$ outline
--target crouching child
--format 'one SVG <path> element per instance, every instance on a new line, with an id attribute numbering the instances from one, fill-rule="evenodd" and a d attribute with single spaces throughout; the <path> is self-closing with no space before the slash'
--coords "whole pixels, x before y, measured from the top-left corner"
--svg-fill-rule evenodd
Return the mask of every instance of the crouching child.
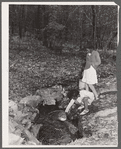
<path id="1" fill-rule="evenodd" d="M 85 89 L 86 85 L 85 83 L 81 81 L 81 84 L 80 91 L 76 91 L 76 90 L 72 92 L 71 100 L 70 101 L 68 105 L 65 110 L 66 113 L 68 113 L 70 109 L 73 105 L 73 104 L 77 104 L 80 105 L 78 108 L 79 111 L 81 111 L 80 115 L 84 115 L 88 113 L 89 111 L 89 110 L 88 106 L 91 105 L 91 104 L 94 100 L 94 94 L 91 92 Z M 83 107 L 84 109 L 82 112 Z"/>

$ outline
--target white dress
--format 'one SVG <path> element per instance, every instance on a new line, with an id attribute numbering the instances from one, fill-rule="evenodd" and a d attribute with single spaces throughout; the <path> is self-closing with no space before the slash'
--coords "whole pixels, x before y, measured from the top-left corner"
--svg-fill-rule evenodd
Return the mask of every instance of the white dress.
<path id="1" fill-rule="evenodd" d="M 94 100 L 94 94 L 92 92 L 85 90 L 81 90 L 80 93 L 80 95 L 77 99 L 78 102 L 81 103 L 82 103 L 82 101 L 84 97 L 88 97 L 89 98 L 88 101 L 88 105 L 92 105 L 91 104 Z"/>
<path id="2" fill-rule="evenodd" d="M 83 104 L 84 104 L 82 101 L 84 97 L 88 97 L 88 105 L 92 105 L 91 104 L 94 100 L 94 94 L 92 92 L 85 90 L 81 90 L 79 94 L 81 95 L 77 98 L 78 103 Z M 73 99 L 72 98 L 65 110 L 65 112 L 68 112 L 74 103 L 76 101 Z"/>
<path id="3" fill-rule="evenodd" d="M 83 75 L 82 82 L 84 82 L 88 84 L 94 84 L 98 83 L 96 70 L 92 67 L 94 66 L 90 66 L 90 68 L 89 69 L 85 69 Z"/>

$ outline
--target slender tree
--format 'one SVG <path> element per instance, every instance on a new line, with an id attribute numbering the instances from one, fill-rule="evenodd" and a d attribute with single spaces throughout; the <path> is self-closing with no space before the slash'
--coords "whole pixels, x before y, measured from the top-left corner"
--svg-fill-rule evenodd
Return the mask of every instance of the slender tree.
<path id="1" fill-rule="evenodd" d="M 19 21 L 19 37 L 22 38 L 22 8 L 23 7 L 19 6 L 19 19 L 18 17 Z"/>
<path id="2" fill-rule="evenodd" d="M 83 6 L 81 7 L 79 7 L 79 37 L 80 45 L 80 49 L 81 49 L 85 48 L 83 46 L 83 41 L 82 43 L 83 39 L 83 23 L 84 15 L 83 10 Z"/>
<path id="3" fill-rule="evenodd" d="M 91 6 L 92 10 L 92 20 L 93 34 L 93 48 L 96 49 L 96 19 L 95 6 L 93 5 Z"/>

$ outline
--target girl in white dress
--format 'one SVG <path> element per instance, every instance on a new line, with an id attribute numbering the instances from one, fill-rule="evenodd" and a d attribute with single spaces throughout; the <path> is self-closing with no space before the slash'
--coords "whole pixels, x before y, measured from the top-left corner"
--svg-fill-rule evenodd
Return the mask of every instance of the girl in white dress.
<path id="1" fill-rule="evenodd" d="M 81 87 L 80 85 L 81 88 L 79 92 L 72 93 L 74 94 L 72 96 L 70 102 L 67 107 L 66 106 L 65 112 L 68 113 L 71 107 L 72 107 L 74 103 L 80 105 L 80 108 L 79 106 L 78 110 L 82 110 L 84 107 L 84 109 L 85 110 L 81 111 L 80 115 L 83 115 L 89 112 L 88 106 L 91 105 L 91 104 L 94 100 L 94 94 L 91 92 L 87 90 L 85 90 L 85 86 L 86 84 L 84 82 L 80 81 L 80 83 Z"/>
<path id="2" fill-rule="evenodd" d="M 91 49 L 87 49 L 87 53 L 88 51 L 86 58 L 86 63 L 83 74 L 82 81 L 83 82 L 87 83 L 86 84 L 86 90 L 89 90 L 89 88 L 91 89 L 95 96 L 96 101 L 98 99 L 98 95 L 95 89 L 94 84 L 97 84 L 98 82 L 97 78 L 97 74 L 96 70 L 97 66 L 101 63 L 100 57 L 98 52 L 93 50 L 93 52 Z M 80 80 L 79 82 L 79 89 L 80 87 Z"/>

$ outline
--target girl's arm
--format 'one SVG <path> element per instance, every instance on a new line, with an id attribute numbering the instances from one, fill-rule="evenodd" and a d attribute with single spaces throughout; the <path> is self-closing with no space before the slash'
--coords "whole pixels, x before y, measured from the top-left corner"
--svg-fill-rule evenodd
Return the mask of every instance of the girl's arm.
<path id="1" fill-rule="evenodd" d="M 96 67 L 101 64 L 101 60 L 98 52 L 96 51 L 94 51 L 92 55 L 92 65 L 94 68 L 98 68 Z"/>
<path id="2" fill-rule="evenodd" d="M 74 103 L 76 101 L 73 99 L 72 98 L 65 110 L 65 112 L 67 112 L 68 114 L 68 112 Z"/>
<path id="3" fill-rule="evenodd" d="M 101 64 L 101 60 L 98 52 L 96 50 L 95 57 L 95 63 L 97 66 Z"/>

